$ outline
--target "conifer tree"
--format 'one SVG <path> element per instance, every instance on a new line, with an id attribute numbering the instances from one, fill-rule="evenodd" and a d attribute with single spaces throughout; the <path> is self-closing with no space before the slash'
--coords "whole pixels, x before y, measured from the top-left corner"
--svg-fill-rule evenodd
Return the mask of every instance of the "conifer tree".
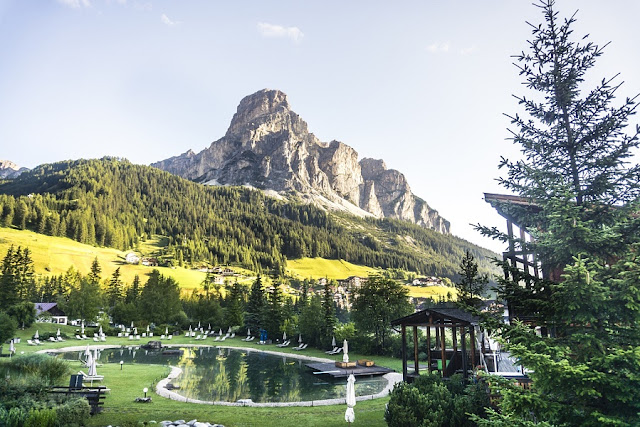
<path id="1" fill-rule="evenodd" d="M 331 290 L 331 283 L 327 280 L 325 280 L 323 298 L 322 304 L 323 314 L 323 342 L 330 342 L 335 329 L 336 321 L 334 306 L 333 292 Z"/>
<path id="2" fill-rule="evenodd" d="M 107 298 L 107 302 L 109 307 L 113 307 L 119 302 L 123 299 L 123 291 L 122 289 L 123 285 L 121 280 L 120 267 L 118 267 L 113 273 L 109 282 L 106 293 Z"/>
<path id="3" fill-rule="evenodd" d="M 101 279 L 100 273 L 102 272 L 99 262 L 97 257 L 95 257 L 92 263 L 89 275 L 88 274 L 87 278 L 91 283 L 98 284 L 100 283 Z"/>
<path id="4" fill-rule="evenodd" d="M 485 287 L 489 281 L 488 276 L 479 274 L 478 269 L 478 265 L 470 251 L 467 250 L 461 262 L 459 274 L 460 274 L 460 280 L 454 285 L 458 291 L 458 301 L 463 304 L 473 306 L 475 301 L 479 299 Z"/>
<path id="5" fill-rule="evenodd" d="M 640 321 L 640 260 L 637 255 L 640 244 L 638 206 L 640 167 L 629 163 L 630 157 L 639 144 L 637 126 L 629 134 L 625 129 L 636 108 L 635 98 L 626 98 L 619 107 L 611 105 L 621 84 L 614 78 L 604 79 L 593 88 L 586 87 L 587 73 L 603 53 L 603 48 L 582 38 L 576 40 L 571 29 L 576 15 L 561 21 L 552 0 L 541 0 L 538 4 L 544 16 L 544 24 L 532 27 L 533 36 L 528 51 L 516 56 L 518 69 L 532 95 L 517 97 L 527 116 L 512 115 L 513 141 L 522 147 L 522 160 L 512 161 L 503 159 L 499 166 L 508 172 L 500 181 L 504 187 L 529 201 L 530 205 L 509 205 L 499 206 L 529 230 L 534 238 L 532 242 L 517 241 L 519 248 L 535 255 L 546 270 L 561 273 L 540 279 L 504 263 L 510 278 L 500 281 L 500 294 L 522 310 L 535 315 L 537 324 L 551 332 L 549 337 L 539 337 L 528 327 L 518 322 L 508 325 L 492 322 L 491 327 L 501 329 L 506 348 L 529 369 L 533 384 L 530 390 L 501 387 L 500 414 L 494 413 L 489 422 L 515 425 L 544 421 L 558 425 L 636 425 L 640 423 L 640 336 L 637 325 Z M 479 227 L 483 233 L 501 239 L 507 237 L 493 229 Z"/>
<path id="6" fill-rule="evenodd" d="M 265 305 L 265 300 L 264 291 L 262 288 L 262 281 L 260 276 L 258 276 L 252 285 L 247 303 L 245 308 L 244 323 L 245 326 L 255 333 L 263 326 L 263 317 Z"/>

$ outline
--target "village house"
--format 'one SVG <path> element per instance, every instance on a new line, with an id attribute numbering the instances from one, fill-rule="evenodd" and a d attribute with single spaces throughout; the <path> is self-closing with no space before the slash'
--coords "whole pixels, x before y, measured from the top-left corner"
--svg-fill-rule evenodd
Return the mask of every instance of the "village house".
<path id="1" fill-rule="evenodd" d="M 36 315 L 36 322 L 49 322 L 64 325 L 68 325 L 68 316 L 59 308 L 57 303 L 41 303 L 35 303 Z"/>

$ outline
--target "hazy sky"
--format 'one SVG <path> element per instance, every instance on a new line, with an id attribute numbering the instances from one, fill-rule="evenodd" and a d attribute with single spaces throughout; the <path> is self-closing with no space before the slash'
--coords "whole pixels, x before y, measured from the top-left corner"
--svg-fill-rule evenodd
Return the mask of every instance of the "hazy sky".
<path id="1" fill-rule="evenodd" d="M 474 223 L 504 227 L 504 222 L 483 200 L 483 192 L 502 192 L 495 182 L 500 156 L 514 157 L 519 153 L 507 138 L 508 119 L 502 114 L 518 111 L 513 94 L 525 93 L 510 56 L 524 50 L 531 31 L 525 21 L 540 23 L 543 15 L 527 0 L 428 0 L 409 2 L 346 1 L 80 0 L 0 0 L 0 157 L 28 167 L 65 159 L 119 156 L 144 165 L 193 149 L 198 152 L 223 135 L 241 98 L 263 88 L 279 89 L 288 94 L 290 104 L 322 141 L 339 140 L 355 148 L 361 157 L 380 158 L 406 175 L 413 191 L 452 222 L 452 233 L 498 251 L 502 246 L 483 239 L 467 224 Z M 619 72 L 625 82 L 620 97 L 640 92 L 637 20 L 640 16 L 640 0 L 559 0 L 556 7 L 564 17 L 579 9 L 574 33 L 581 37 L 589 32 L 594 43 L 612 42 L 590 76 L 596 81 Z"/>

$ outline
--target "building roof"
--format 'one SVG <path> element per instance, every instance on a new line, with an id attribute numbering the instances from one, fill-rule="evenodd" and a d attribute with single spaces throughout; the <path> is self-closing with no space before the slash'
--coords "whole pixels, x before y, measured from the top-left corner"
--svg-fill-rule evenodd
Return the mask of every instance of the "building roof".
<path id="1" fill-rule="evenodd" d="M 417 326 L 430 324 L 430 318 L 436 323 L 444 325 L 450 325 L 455 324 L 460 326 L 477 325 L 479 322 L 479 318 L 461 309 L 452 307 L 434 307 L 419 311 L 405 317 L 394 320 L 390 323 L 394 326 L 399 325 L 408 325 Z"/>
<path id="2" fill-rule="evenodd" d="M 45 312 L 50 312 L 51 310 L 53 315 L 58 315 L 58 313 L 63 313 L 59 308 L 57 303 L 46 302 L 42 302 L 40 303 L 35 303 L 36 315 L 36 317 Z"/>

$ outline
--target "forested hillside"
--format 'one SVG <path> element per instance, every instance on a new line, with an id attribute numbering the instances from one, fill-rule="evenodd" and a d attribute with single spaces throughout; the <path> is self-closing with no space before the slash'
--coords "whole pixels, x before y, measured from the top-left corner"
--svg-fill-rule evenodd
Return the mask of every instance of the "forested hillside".
<path id="1" fill-rule="evenodd" d="M 423 274 L 451 277 L 455 275 L 465 249 L 470 249 L 484 270 L 491 268 L 488 259 L 493 254 L 461 239 L 395 220 L 365 220 L 345 215 L 336 216 L 311 205 L 287 203 L 265 196 L 262 192 L 240 187 L 210 187 L 200 185 L 148 166 L 135 165 L 123 159 L 106 158 L 98 160 L 65 161 L 40 166 L 11 181 L 0 184 L 0 222 L 6 226 L 13 226 L 55 236 L 65 236 L 83 243 L 126 250 L 148 236 L 157 234 L 169 237 L 168 253 L 178 262 L 193 263 L 200 261 L 237 264 L 258 272 L 268 271 L 283 274 L 287 258 L 318 257 L 346 260 L 357 264 L 417 271 Z"/>

